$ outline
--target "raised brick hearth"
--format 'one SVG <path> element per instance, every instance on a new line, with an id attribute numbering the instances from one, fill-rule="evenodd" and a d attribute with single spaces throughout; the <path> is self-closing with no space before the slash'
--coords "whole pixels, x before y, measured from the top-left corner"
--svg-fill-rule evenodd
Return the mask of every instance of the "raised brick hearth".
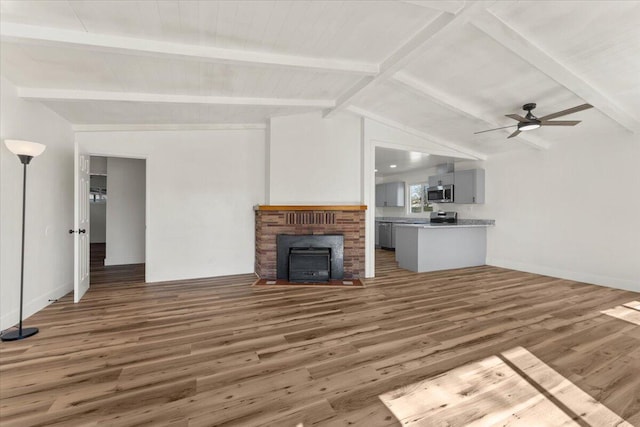
<path id="1" fill-rule="evenodd" d="M 343 234 L 344 238 L 344 278 L 363 278 L 365 274 L 365 214 L 366 206 L 355 206 L 256 206 L 255 211 L 255 234 L 256 238 L 255 267 L 256 274 L 261 278 L 268 279 L 276 279 L 276 236 L 280 234 L 301 235 Z"/>

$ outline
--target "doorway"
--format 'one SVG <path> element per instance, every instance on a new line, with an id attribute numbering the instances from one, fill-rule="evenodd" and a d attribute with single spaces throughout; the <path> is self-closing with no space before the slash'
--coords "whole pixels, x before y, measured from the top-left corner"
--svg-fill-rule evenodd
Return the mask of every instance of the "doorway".
<path id="1" fill-rule="evenodd" d="M 104 283 L 136 283 L 144 282 L 145 270 L 146 160 L 142 159 L 115 157 L 91 156 L 90 169 L 90 283 L 95 286 Z"/>
<path id="2" fill-rule="evenodd" d="M 376 257 L 384 259 L 387 264 L 389 260 L 384 251 L 395 251 L 396 243 L 396 224 L 429 222 L 430 214 L 434 207 L 427 199 L 425 191 L 428 186 L 429 176 L 437 174 L 439 169 L 444 165 L 453 167 L 454 162 L 459 161 L 457 157 L 428 153 L 427 150 L 407 149 L 403 147 L 396 147 L 391 144 L 383 144 L 374 143 L 373 150 L 373 170 L 375 189 L 371 193 L 375 208 L 374 225 L 375 240 L 374 245 L 375 251 L 370 252 L 374 262 L 374 269 L 377 262 Z"/>

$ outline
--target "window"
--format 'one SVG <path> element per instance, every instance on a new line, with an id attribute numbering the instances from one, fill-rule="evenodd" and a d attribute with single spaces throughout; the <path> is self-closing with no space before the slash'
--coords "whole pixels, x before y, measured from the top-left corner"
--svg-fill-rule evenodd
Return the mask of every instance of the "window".
<path id="1" fill-rule="evenodd" d="M 427 201 L 425 193 L 428 186 L 428 183 L 420 183 L 416 184 L 409 184 L 409 195 L 410 201 L 409 205 L 410 213 L 420 213 L 425 212 L 432 211 L 432 207 Z"/>

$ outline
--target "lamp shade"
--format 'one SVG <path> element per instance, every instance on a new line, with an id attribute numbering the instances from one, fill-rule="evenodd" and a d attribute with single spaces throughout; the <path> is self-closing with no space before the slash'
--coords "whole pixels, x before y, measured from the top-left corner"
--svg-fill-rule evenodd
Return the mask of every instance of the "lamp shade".
<path id="1" fill-rule="evenodd" d="M 8 139 L 4 141 L 7 148 L 13 153 L 19 156 L 21 155 L 33 157 L 37 157 L 45 151 L 46 147 L 44 144 L 21 140 L 12 140 Z"/>

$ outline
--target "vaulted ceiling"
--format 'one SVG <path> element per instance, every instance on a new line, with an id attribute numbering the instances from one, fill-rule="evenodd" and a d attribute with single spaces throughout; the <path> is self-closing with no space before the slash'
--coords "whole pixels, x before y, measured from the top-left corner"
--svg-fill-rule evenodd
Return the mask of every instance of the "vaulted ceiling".
<path id="1" fill-rule="evenodd" d="M 368 117 L 479 158 L 513 148 L 543 149 L 566 140 L 581 139 L 593 132 L 622 131 L 640 135 L 640 2 L 636 1 L 253 1 L 54 1 L 0 0 L 1 74 L 17 86 L 20 97 L 41 102 L 71 122 L 77 130 L 168 128 L 261 127 L 270 117 L 320 110 L 327 118 L 341 111 Z M 504 114 L 523 114 L 522 104 L 536 101 L 539 116 L 589 102 L 595 107 L 566 117 L 584 122 L 574 127 L 546 127 L 506 140 L 514 128 L 474 135 L 476 131 L 516 124 Z"/>

